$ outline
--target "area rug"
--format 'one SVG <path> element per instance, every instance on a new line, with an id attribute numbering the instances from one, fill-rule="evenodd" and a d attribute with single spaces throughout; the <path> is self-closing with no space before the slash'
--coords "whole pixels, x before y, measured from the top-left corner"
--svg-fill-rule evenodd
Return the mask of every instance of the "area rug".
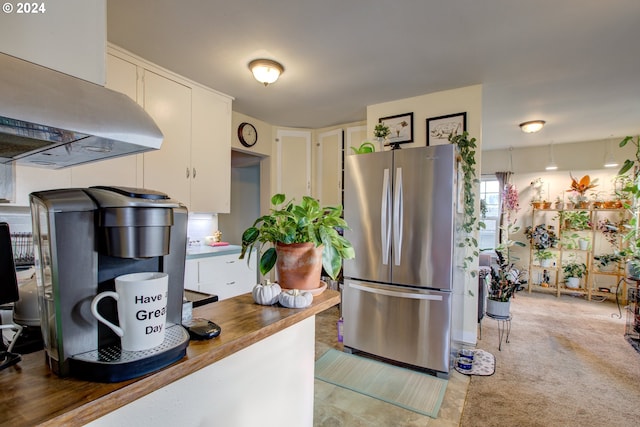
<path id="1" fill-rule="evenodd" d="M 462 369 L 455 365 L 455 369 L 459 372 L 466 375 L 489 376 L 495 374 L 495 357 L 492 353 L 479 349 L 473 349 L 474 356 L 472 369 L 468 370 Z"/>
<path id="2" fill-rule="evenodd" d="M 315 365 L 315 378 L 391 404 L 431 417 L 436 418 L 445 393 L 448 381 L 430 375 L 339 351 L 331 348 L 319 358 Z"/>

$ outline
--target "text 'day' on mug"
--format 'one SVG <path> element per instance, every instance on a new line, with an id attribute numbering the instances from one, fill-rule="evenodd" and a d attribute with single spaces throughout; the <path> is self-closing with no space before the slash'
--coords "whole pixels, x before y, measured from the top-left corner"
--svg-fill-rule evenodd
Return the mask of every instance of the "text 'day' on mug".
<path id="1" fill-rule="evenodd" d="M 168 274 L 159 272 L 143 272 L 119 276 L 115 278 L 115 292 L 111 291 L 102 292 L 94 297 L 91 306 L 92 314 L 121 338 L 121 346 L 124 351 L 138 351 L 150 349 L 159 345 L 164 341 L 165 336 L 168 284 Z M 100 300 L 109 296 L 116 300 L 119 326 L 112 323 L 98 313 L 98 304 Z"/>

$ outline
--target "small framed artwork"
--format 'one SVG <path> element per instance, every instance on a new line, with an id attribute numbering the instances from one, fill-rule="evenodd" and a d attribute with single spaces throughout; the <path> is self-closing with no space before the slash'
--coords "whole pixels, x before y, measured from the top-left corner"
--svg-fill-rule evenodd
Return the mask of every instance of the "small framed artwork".
<path id="1" fill-rule="evenodd" d="M 447 115 L 426 119 L 426 129 L 427 133 L 426 144 L 428 146 L 440 145 L 449 143 L 449 136 L 452 134 L 456 135 L 460 134 L 466 130 L 466 112 Z"/>
<path id="2" fill-rule="evenodd" d="M 390 133 L 388 136 L 388 145 L 394 145 L 413 142 L 413 112 L 403 114 L 380 118 L 378 123 L 382 123 L 389 127 Z"/>

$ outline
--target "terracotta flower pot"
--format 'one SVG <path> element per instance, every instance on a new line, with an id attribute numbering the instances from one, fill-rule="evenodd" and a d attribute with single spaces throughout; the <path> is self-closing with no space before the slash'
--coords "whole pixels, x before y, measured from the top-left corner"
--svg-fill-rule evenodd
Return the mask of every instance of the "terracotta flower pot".
<path id="1" fill-rule="evenodd" d="M 277 258 L 276 267 L 278 282 L 282 288 L 291 289 L 314 290 L 320 286 L 320 280 L 322 269 L 322 253 L 324 246 L 315 247 L 314 243 L 302 243 L 286 244 L 276 243 Z"/>

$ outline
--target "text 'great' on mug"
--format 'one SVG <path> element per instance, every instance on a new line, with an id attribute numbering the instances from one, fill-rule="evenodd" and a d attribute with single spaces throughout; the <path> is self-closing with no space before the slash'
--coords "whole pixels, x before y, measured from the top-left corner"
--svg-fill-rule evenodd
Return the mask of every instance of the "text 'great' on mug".
<path id="1" fill-rule="evenodd" d="M 115 278 L 115 292 L 111 291 L 102 292 L 94 297 L 91 306 L 91 312 L 97 319 L 116 333 L 121 339 L 121 348 L 126 351 L 137 351 L 150 349 L 159 345 L 164 341 L 167 305 L 168 283 L 168 274 L 159 272 L 142 272 L 119 276 Z M 110 297 L 117 301 L 118 321 L 120 326 L 115 325 L 98 313 L 98 304 L 101 298 Z"/>

